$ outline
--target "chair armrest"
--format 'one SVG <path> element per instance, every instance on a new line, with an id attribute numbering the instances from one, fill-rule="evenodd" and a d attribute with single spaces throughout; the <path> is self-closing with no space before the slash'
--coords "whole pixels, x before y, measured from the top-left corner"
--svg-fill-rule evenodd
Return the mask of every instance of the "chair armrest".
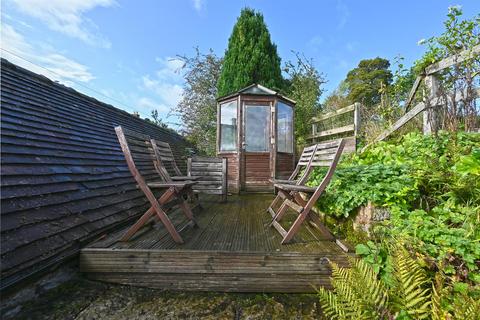
<path id="1" fill-rule="evenodd" d="M 183 182 L 155 182 L 147 183 L 147 185 L 151 188 L 166 188 L 175 187 L 182 188 L 192 186 L 196 184 L 198 182 L 190 181 L 187 181 Z"/>
<path id="2" fill-rule="evenodd" d="M 300 185 L 280 184 L 274 184 L 275 187 L 282 190 L 287 191 L 293 191 L 310 193 L 314 193 L 317 188 L 315 187 L 311 187 Z"/>
<path id="3" fill-rule="evenodd" d="M 196 176 L 197 177 L 187 176 L 173 176 L 170 178 L 174 181 L 195 181 L 200 179 L 202 177 Z"/>

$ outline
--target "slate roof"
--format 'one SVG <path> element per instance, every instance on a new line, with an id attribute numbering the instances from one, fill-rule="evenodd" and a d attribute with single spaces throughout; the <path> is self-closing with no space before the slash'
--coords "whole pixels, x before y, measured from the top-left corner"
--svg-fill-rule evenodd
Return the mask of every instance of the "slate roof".
<path id="1" fill-rule="evenodd" d="M 108 229 L 127 223 L 149 208 L 143 193 L 138 190 L 128 169 L 114 131 L 114 126 L 121 125 L 128 129 L 147 134 L 155 138 L 170 143 L 181 169 L 186 169 L 183 158 L 186 147 L 191 147 L 180 135 L 147 122 L 112 106 L 101 102 L 2 59 L 1 64 L 1 284 L 1 290 L 10 288 L 17 283 L 68 259 L 76 255 L 83 244 L 102 234 Z"/>

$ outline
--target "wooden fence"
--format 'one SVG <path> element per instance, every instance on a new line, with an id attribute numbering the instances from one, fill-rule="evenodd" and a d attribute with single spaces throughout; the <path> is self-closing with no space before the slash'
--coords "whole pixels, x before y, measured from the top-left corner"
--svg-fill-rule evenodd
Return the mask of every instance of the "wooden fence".
<path id="1" fill-rule="evenodd" d="M 351 105 L 331 112 L 326 113 L 320 116 L 312 118 L 311 122 L 312 124 L 312 134 L 309 138 L 310 143 L 326 143 L 339 138 L 344 138 L 346 141 L 344 152 L 355 152 L 356 148 L 357 140 L 360 128 L 360 113 L 361 103 L 355 103 Z"/>
<path id="2" fill-rule="evenodd" d="M 480 44 L 469 50 L 466 50 L 456 55 L 447 58 L 429 66 L 425 70 L 424 74 L 417 77 L 411 90 L 404 106 L 406 113 L 401 117 L 390 127 L 380 134 L 372 143 L 384 140 L 393 133 L 423 111 L 423 133 L 430 133 L 436 130 L 436 114 L 441 106 L 448 103 L 440 93 L 439 86 L 440 86 L 438 76 L 439 72 L 480 55 Z M 420 102 L 410 109 L 412 103 L 416 94 L 419 89 L 422 82 L 424 82 L 426 90 L 424 101 Z M 457 101 L 461 101 L 466 94 L 463 92 L 458 92 L 454 98 Z M 480 97 L 480 88 L 476 87 L 473 93 L 476 97 Z M 361 149 L 363 152 L 370 144 Z"/>

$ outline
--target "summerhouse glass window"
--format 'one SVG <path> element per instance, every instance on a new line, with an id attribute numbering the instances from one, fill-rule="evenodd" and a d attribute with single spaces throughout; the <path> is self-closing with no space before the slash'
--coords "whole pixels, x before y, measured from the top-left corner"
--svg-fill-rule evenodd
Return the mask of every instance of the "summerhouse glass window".
<path id="1" fill-rule="evenodd" d="M 236 151 L 237 131 L 237 101 L 234 101 L 226 103 L 220 105 L 220 151 Z"/>
<path id="2" fill-rule="evenodd" d="M 277 107 L 277 148 L 278 152 L 293 153 L 293 108 L 281 102 L 278 102 Z"/>
<path id="3" fill-rule="evenodd" d="M 270 110 L 270 106 L 250 105 L 245 105 L 245 150 L 248 152 L 269 152 L 270 135 L 269 114 Z"/>

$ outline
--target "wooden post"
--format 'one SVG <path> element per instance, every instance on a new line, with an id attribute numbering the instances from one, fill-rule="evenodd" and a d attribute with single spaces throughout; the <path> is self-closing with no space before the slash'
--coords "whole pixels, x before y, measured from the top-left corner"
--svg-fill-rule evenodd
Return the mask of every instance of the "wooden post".
<path id="1" fill-rule="evenodd" d="M 270 104 L 270 124 L 269 122 L 270 130 L 270 144 L 269 142 L 270 150 L 270 179 L 273 180 L 277 177 L 276 167 L 277 157 L 277 134 L 276 130 L 277 126 L 276 117 L 276 111 L 278 103 L 278 99 L 274 99 Z"/>
<path id="2" fill-rule="evenodd" d="M 427 93 L 428 95 L 427 99 L 430 102 L 425 104 L 428 106 L 423 113 L 423 133 L 428 134 L 435 133 L 438 129 L 439 124 L 438 113 L 438 102 L 435 105 L 434 101 L 438 101 L 439 101 L 438 96 L 439 86 L 439 82 L 437 78 L 434 74 L 432 74 L 425 77 L 425 84 L 428 91 Z"/>
<path id="3" fill-rule="evenodd" d="M 361 119 L 361 114 L 360 112 L 361 104 L 357 102 L 355 103 L 354 104 L 355 107 L 354 112 L 354 131 L 355 147 L 358 141 L 358 136 L 360 131 Z"/>
<path id="4" fill-rule="evenodd" d="M 222 158 L 222 201 L 227 201 L 228 189 L 228 162 L 227 158 Z"/>

